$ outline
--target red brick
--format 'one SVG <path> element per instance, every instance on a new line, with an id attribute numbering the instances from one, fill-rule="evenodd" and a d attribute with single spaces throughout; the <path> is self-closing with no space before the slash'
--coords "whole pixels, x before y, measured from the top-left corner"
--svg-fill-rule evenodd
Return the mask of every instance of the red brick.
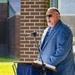
<path id="1" fill-rule="evenodd" d="M 40 11 L 44 11 L 46 9 L 42 8 L 40 9 L 35 9 L 35 11 L 40 12 Z"/>
<path id="2" fill-rule="evenodd" d="M 27 58 L 29 59 L 25 59 L 25 61 L 33 61 L 33 59 Z"/>
<path id="3" fill-rule="evenodd" d="M 31 9 L 27 8 L 26 11 L 34 11 L 34 9 Z"/>
<path id="4" fill-rule="evenodd" d="M 24 53 L 21 53 L 20 58 L 21 61 L 31 61 L 36 60 L 37 56 L 38 56 L 38 52 L 35 42 L 33 35 L 30 35 L 31 33 L 36 31 L 40 29 L 43 30 L 44 30 L 47 25 L 46 24 L 46 17 L 45 19 L 46 10 L 48 9 L 49 5 L 48 6 L 49 0 L 37 0 L 39 1 L 35 0 L 21 0 L 21 17 L 20 32 L 20 37 L 21 35 L 20 40 L 20 51 L 23 51 Z M 43 34 L 37 34 L 37 38 L 36 36 L 38 44 L 38 46 L 42 35 Z M 25 37 L 25 34 L 29 34 L 29 35 Z M 25 55 L 22 55 L 25 53 L 27 55 L 25 58 Z"/>
<path id="5" fill-rule="evenodd" d="M 37 58 L 37 55 L 30 55 L 30 58 Z"/>
<path id="6" fill-rule="evenodd" d="M 26 16 L 27 20 L 28 18 L 31 19 L 29 18 L 34 18 L 34 16 L 29 15 L 31 16 Z"/>
<path id="7" fill-rule="evenodd" d="M 29 55 L 21 55 L 21 57 L 28 58 L 29 58 Z"/>
<path id="8" fill-rule="evenodd" d="M 28 48 L 21 48 L 20 52 L 21 51 L 28 51 L 30 49 Z"/>
<path id="9" fill-rule="evenodd" d="M 34 26 L 34 23 L 26 23 L 26 26 Z"/>
<path id="10" fill-rule="evenodd" d="M 38 25 L 37 27 L 30 27 L 30 29 L 39 29 Z M 35 22 L 35 21 L 34 20 L 34 22 Z"/>
<path id="11" fill-rule="evenodd" d="M 44 19 L 46 17 L 42 15 L 43 16 L 37 16 L 39 15 L 36 16 L 34 17 L 39 19 L 42 18 Z"/>
<path id="12" fill-rule="evenodd" d="M 39 15 L 39 12 L 31 12 L 31 15 Z"/>
<path id="13" fill-rule="evenodd" d="M 33 22 L 39 22 L 39 18 L 37 21 L 37 19 L 33 19 L 33 20 L 30 21 Z"/>
<path id="14" fill-rule="evenodd" d="M 20 7 L 25 8 L 29 8 L 29 5 L 23 5 Z"/>
<path id="15" fill-rule="evenodd" d="M 45 2 L 41 1 L 39 1 L 37 2 L 34 3 L 40 5 L 42 4 L 45 4 Z"/>
<path id="16" fill-rule="evenodd" d="M 29 15 L 29 12 L 23 12 L 20 14 L 24 16 L 25 15 Z"/>
<path id="17" fill-rule="evenodd" d="M 29 5 L 30 4 L 34 4 L 34 2 L 30 1 L 32 2 L 27 2 L 25 3 Z"/>
<path id="18" fill-rule="evenodd" d="M 39 8 L 39 5 L 31 5 L 31 8 Z"/>

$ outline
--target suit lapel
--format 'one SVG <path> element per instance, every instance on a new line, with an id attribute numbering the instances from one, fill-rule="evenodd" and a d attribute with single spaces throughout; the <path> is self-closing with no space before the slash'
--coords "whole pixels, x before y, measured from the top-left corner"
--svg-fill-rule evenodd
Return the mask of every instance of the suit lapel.
<path id="1" fill-rule="evenodd" d="M 45 29 L 43 36 L 42 34 L 41 44 L 40 48 L 42 49 L 44 40 L 45 40 L 45 37 L 49 27 L 47 27 L 46 31 Z"/>
<path id="2" fill-rule="evenodd" d="M 51 31 L 47 39 L 46 40 L 45 44 L 44 44 L 42 49 L 46 48 L 45 47 L 48 43 L 55 33 L 57 33 L 61 26 L 60 27 L 60 23 L 59 23 L 56 25 L 55 26 Z"/>

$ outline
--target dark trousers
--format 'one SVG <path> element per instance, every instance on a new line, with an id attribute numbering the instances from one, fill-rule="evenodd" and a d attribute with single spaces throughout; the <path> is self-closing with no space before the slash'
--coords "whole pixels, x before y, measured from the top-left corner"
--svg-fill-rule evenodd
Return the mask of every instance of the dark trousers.
<path id="1" fill-rule="evenodd" d="M 42 67 L 37 67 L 32 65 L 32 75 L 44 75 L 43 72 Z M 46 68 L 45 70 L 46 74 L 47 75 L 53 75 L 53 71 Z"/>

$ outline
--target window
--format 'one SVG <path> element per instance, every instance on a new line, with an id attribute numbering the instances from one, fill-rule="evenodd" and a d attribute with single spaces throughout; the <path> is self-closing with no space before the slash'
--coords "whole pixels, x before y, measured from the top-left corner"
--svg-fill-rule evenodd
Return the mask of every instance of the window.
<path id="1" fill-rule="evenodd" d="M 58 9 L 58 0 L 50 0 L 50 7 L 57 7 Z"/>
<path id="2" fill-rule="evenodd" d="M 75 0 L 58 0 L 58 9 L 60 10 L 61 14 L 70 15 L 74 15 L 75 13 L 75 9 L 74 11 L 75 7 Z"/>

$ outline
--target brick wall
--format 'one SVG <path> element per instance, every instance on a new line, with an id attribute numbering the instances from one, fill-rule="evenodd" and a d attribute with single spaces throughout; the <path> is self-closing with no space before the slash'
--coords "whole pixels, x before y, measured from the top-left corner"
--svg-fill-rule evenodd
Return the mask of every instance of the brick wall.
<path id="1" fill-rule="evenodd" d="M 33 32 L 37 31 L 38 30 L 44 30 L 46 26 L 46 23 L 45 14 L 49 6 L 49 0 L 21 0 L 21 17 L 20 32 L 20 60 L 23 61 L 32 61 L 36 59 L 38 54 L 38 49 L 37 51 L 36 45 L 34 39 L 34 37 L 30 35 L 25 37 L 25 35 L 30 33 Z M 41 39 L 41 34 L 38 34 L 36 37 L 39 45 L 40 37 Z"/>

